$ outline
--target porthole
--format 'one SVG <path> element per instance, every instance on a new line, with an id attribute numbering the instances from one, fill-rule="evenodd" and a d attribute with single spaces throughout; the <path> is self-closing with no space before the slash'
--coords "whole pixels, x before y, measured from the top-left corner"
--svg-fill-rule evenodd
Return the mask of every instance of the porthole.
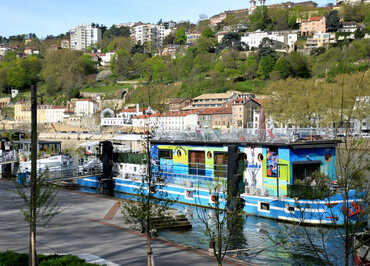
<path id="1" fill-rule="evenodd" d="M 330 162 L 331 160 L 331 155 L 329 154 L 325 154 L 325 160 L 326 162 Z"/>
<path id="2" fill-rule="evenodd" d="M 263 157 L 264 158 L 262 153 L 259 153 L 258 155 L 258 159 L 261 163 L 263 161 Z"/>

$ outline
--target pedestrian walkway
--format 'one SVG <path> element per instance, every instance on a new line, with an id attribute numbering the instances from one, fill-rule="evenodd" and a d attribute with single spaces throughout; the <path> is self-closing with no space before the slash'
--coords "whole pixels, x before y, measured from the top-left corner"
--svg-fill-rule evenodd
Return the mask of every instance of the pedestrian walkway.
<path id="1" fill-rule="evenodd" d="M 146 265 L 146 239 L 144 235 L 126 228 L 120 214 L 116 200 L 94 194 L 90 195 L 79 192 L 61 190 L 57 196 L 64 211 L 59 215 L 45 228 L 38 227 L 37 236 L 37 247 L 39 253 L 52 253 L 83 254 L 89 258 L 99 261 L 106 260 L 112 265 Z M 11 182 L 0 180 L 0 251 L 10 250 L 27 253 L 28 249 L 28 227 L 18 208 L 22 202 L 16 193 L 11 191 L 14 186 Z M 179 266 L 184 265 L 217 265 L 216 261 L 205 251 L 182 246 L 165 240 L 158 239 L 153 241 L 152 246 L 156 265 L 166 266 L 173 265 Z M 233 261 L 229 261 L 223 265 L 240 265 Z"/>

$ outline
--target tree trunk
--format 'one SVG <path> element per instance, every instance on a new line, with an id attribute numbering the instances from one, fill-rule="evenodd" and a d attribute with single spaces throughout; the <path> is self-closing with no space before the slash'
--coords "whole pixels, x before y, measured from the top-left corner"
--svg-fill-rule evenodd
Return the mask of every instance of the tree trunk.
<path id="1" fill-rule="evenodd" d="M 147 139 L 146 147 L 147 157 L 147 165 L 148 181 L 148 185 L 147 206 L 147 234 L 147 265 L 149 266 L 153 266 L 152 263 L 152 258 L 151 237 L 151 228 L 150 224 L 151 220 L 151 209 L 150 211 L 151 205 L 150 207 L 151 199 L 151 185 L 152 181 L 151 170 L 151 165 L 150 158 L 151 160 L 150 151 L 150 145 L 149 141 L 150 139 L 150 135 L 149 137 L 150 132 L 148 132 Z"/>
<path id="2" fill-rule="evenodd" d="M 30 211 L 30 225 L 29 262 L 30 266 L 37 266 L 36 242 L 36 193 L 37 171 L 37 100 L 36 85 L 32 86 L 31 105 L 31 165 L 31 191 L 30 198 L 31 196 Z"/>

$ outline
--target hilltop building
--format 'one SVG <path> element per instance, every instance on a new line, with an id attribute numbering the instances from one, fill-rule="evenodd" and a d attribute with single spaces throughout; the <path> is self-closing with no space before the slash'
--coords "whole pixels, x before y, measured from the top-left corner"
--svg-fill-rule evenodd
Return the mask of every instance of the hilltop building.
<path id="1" fill-rule="evenodd" d="M 311 36 L 315 33 L 326 33 L 326 18 L 325 16 L 319 17 L 321 16 L 316 16 L 312 17 L 308 18 L 310 19 L 304 20 L 302 21 L 300 26 L 301 36 Z"/>
<path id="2" fill-rule="evenodd" d="M 93 46 L 102 40 L 102 30 L 94 25 L 92 24 L 89 24 L 85 25 L 80 25 L 70 30 L 70 48 L 76 50 L 86 50 L 88 47 Z"/>
<path id="3" fill-rule="evenodd" d="M 131 37 L 136 43 L 140 43 L 143 44 L 147 42 L 151 42 L 155 47 L 160 47 L 163 45 L 163 41 L 165 37 L 171 33 L 172 29 L 168 28 L 167 30 L 164 25 L 146 24 L 140 23 L 132 27 L 131 33 Z"/>

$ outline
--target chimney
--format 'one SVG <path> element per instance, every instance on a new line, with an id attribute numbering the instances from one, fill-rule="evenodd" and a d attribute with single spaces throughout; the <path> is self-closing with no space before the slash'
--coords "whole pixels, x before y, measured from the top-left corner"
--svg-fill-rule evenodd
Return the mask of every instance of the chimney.
<path id="1" fill-rule="evenodd" d="M 138 112 L 140 111 L 139 104 L 136 104 L 136 113 L 140 113 Z"/>

